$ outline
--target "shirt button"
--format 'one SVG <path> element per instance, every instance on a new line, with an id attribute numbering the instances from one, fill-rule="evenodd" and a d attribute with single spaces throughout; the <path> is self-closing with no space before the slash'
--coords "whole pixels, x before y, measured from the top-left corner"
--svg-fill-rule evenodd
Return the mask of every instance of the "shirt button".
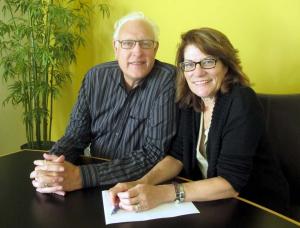
<path id="1" fill-rule="evenodd" d="M 120 135 L 118 134 L 120 133 L 115 133 L 116 136 Z"/>

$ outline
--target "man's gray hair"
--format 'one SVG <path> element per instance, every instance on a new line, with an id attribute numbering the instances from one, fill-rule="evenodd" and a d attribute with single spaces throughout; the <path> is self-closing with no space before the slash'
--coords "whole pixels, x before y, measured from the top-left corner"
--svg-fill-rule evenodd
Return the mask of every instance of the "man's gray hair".
<path id="1" fill-rule="evenodd" d="M 119 19 L 114 25 L 114 29 L 113 40 L 118 40 L 120 30 L 123 25 L 129 21 L 138 20 L 142 20 L 148 23 L 151 27 L 153 31 L 154 35 L 154 40 L 157 41 L 158 41 L 159 31 L 158 26 L 152 21 L 146 17 L 144 15 L 142 12 L 133 12 Z"/>

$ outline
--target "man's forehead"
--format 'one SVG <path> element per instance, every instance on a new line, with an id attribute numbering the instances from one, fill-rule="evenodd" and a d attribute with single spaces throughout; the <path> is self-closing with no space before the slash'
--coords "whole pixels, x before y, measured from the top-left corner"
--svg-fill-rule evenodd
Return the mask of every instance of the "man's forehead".
<path id="1" fill-rule="evenodd" d="M 127 22 L 121 27 L 119 35 L 119 39 L 123 39 L 121 40 L 128 39 L 149 39 L 154 40 L 154 33 L 153 29 L 149 23 L 143 20 L 132 20 Z"/>

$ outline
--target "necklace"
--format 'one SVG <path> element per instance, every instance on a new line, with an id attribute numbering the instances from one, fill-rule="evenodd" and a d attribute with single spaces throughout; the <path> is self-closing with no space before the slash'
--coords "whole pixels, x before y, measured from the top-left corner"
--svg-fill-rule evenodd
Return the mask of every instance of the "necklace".
<path id="1" fill-rule="evenodd" d="M 204 117 L 204 130 L 206 130 L 210 128 L 210 127 L 212 116 L 213 111 L 215 103 L 215 99 L 211 99 L 213 100 L 208 100 L 212 102 L 206 102 L 205 107 L 204 113 L 202 114 L 204 114 L 203 119 Z"/>

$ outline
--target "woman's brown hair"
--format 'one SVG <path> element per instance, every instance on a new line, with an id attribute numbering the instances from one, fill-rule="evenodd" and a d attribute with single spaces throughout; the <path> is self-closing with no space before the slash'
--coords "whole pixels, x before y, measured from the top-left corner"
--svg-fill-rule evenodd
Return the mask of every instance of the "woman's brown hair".
<path id="1" fill-rule="evenodd" d="M 178 47 L 176 59 L 177 73 L 177 100 L 179 103 L 180 107 L 193 107 L 195 111 L 203 111 L 204 105 L 200 97 L 196 96 L 189 88 L 185 78 L 183 70 L 180 67 L 180 63 L 184 61 L 184 53 L 186 46 L 193 45 L 199 49 L 202 53 L 213 56 L 223 63 L 228 69 L 221 86 L 220 91 L 221 93 L 225 93 L 229 91 L 236 84 L 244 85 L 249 87 L 249 80 L 245 74 L 242 70 L 241 64 L 240 60 L 238 56 L 238 50 L 234 48 L 228 38 L 224 34 L 217 30 L 210 28 L 200 28 L 191 30 L 181 35 L 181 42 Z"/>

